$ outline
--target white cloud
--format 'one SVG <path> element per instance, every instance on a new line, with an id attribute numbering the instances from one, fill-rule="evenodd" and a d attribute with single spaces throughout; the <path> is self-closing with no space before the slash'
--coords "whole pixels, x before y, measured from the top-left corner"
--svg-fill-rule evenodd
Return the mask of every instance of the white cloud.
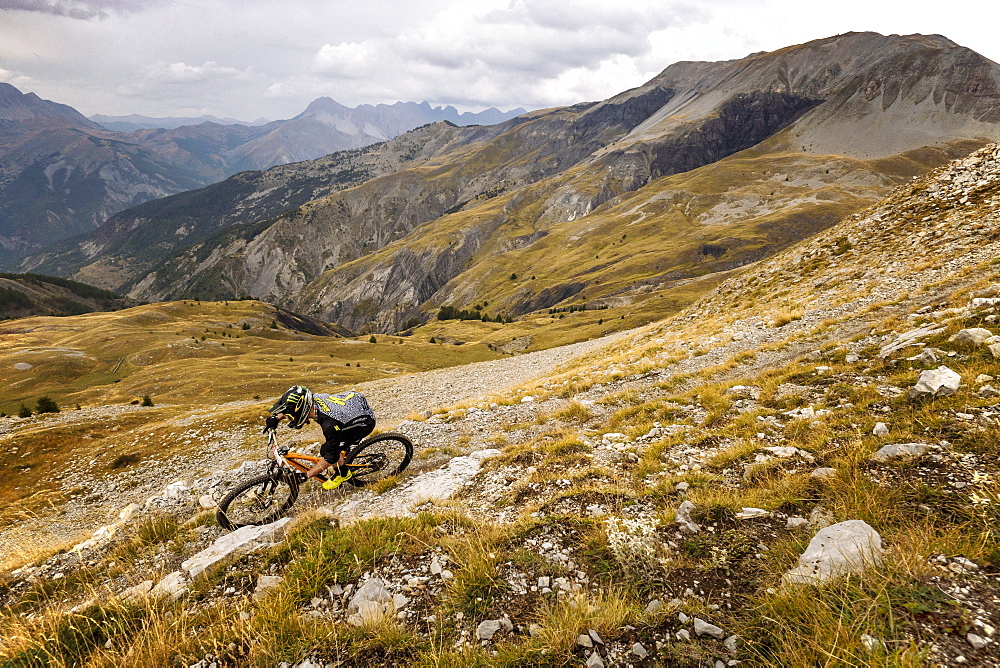
<path id="1" fill-rule="evenodd" d="M 183 62 L 165 63 L 156 64 L 145 69 L 146 78 L 155 83 L 166 84 L 188 84 L 229 79 L 238 79 L 252 76 L 251 67 L 244 70 L 221 65 L 213 61 L 207 61 L 201 65 L 189 65 Z"/>
<path id="2" fill-rule="evenodd" d="M 575 0 L 556 3 L 539 0 L 517 0 L 511 3 L 465 4 L 450 6 L 395 34 L 378 35 L 364 41 L 325 45 L 313 56 L 315 82 L 310 86 L 304 77 L 272 87 L 272 92 L 321 87 L 324 77 L 333 86 L 350 89 L 350 95 L 360 101 L 388 101 L 384 97 L 372 98 L 389 88 L 389 95 L 398 99 L 436 99 L 474 106 L 525 104 L 529 106 L 547 106 L 607 96 L 607 90 L 617 91 L 640 84 L 649 73 L 638 63 L 648 61 L 653 49 L 650 33 L 668 28 L 680 28 L 710 18 L 706 11 L 686 3 L 665 3 L 653 6 L 638 0 L 625 0 L 612 6 L 593 0 Z"/>
<path id="3" fill-rule="evenodd" d="M 325 44 L 317 53 L 314 58 L 315 67 L 317 72 L 339 78 L 356 79 L 366 77 L 374 73 L 375 67 L 374 49 L 369 45 L 353 42 L 343 42 L 337 45 Z"/>
<path id="4" fill-rule="evenodd" d="M 997 61 L 995 27 L 988 21 L 968 21 L 968 16 L 982 14 L 977 0 L 955 0 L 944 6 L 936 0 L 844 0 L 821 7 L 791 0 L 529 0 L 232 0 L 0 0 L 0 66 L 22 78 L 20 87 L 89 113 L 172 115 L 175 109 L 212 107 L 227 116 L 286 118 L 299 112 L 314 98 L 326 95 L 348 105 L 408 100 L 450 103 L 466 109 L 551 106 L 606 98 L 641 84 L 678 60 L 725 60 L 853 30 L 872 30 L 884 33 L 940 33 Z M 73 20 L 70 15 L 104 20 Z"/>
<path id="5" fill-rule="evenodd" d="M 21 89 L 25 89 L 29 87 L 33 84 L 33 79 L 29 76 L 0 67 L 0 82 L 2 82 L 10 84 Z"/>

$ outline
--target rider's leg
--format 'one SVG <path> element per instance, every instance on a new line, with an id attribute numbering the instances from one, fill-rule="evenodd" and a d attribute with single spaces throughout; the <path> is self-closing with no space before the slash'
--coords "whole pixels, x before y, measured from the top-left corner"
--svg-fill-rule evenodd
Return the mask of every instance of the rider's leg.
<path id="1" fill-rule="evenodd" d="M 313 477 L 329 468 L 332 464 L 322 457 L 306 474 L 306 477 L 309 478 Z"/>

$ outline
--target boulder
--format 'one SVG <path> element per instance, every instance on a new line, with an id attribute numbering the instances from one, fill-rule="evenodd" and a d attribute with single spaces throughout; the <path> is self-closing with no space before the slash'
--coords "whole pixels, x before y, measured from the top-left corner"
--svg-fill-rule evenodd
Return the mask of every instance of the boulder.
<path id="1" fill-rule="evenodd" d="M 763 509 L 750 507 L 743 507 L 740 512 L 735 515 L 736 519 L 749 519 L 769 516 L 770 512 Z"/>
<path id="2" fill-rule="evenodd" d="M 885 436 L 889 434 L 889 430 L 887 425 L 883 422 L 877 422 L 873 429 L 873 435 L 878 436 Z"/>
<path id="3" fill-rule="evenodd" d="M 123 591 L 118 597 L 126 601 L 140 599 L 149 594 L 154 585 L 153 580 L 146 580 L 138 584 Z"/>
<path id="4" fill-rule="evenodd" d="M 912 345 L 922 339 L 944 331 L 946 327 L 935 323 L 931 323 L 899 335 L 892 341 L 881 348 L 878 357 L 885 358 L 897 351 Z"/>
<path id="5" fill-rule="evenodd" d="M 906 443 L 902 444 L 887 444 L 874 453 L 871 459 L 879 463 L 886 463 L 892 460 L 916 458 L 922 455 L 932 448 L 930 445 L 919 443 Z"/>
<path id="6" fill-rule="evenodd" d="M 160 493 L 160 497 L 166 499 L 179 500 L 187 497 L 191 491 L 191 487 L 184 481 L 179 480 L 171 483 L 164 488 Z"/>
<path id="7" fill-rule="evenodd" d="M 818 584 L 845 574 L 861 572 L 869 566 L 881 564 L 883 551 L 880 535 L 872 527 L 862 520 L 848 520 L 821 529 L 812 539 L 804 552 L 799 558 L 798 565 L 784 574 L 782 581 L 786 584 Z"/>
<path id="8" fill-rule="evenodd" d="M 372 601 L 385 604 L 392 602 L 392 596 L 387 590 L 383 581 L 378 578 L 371 578 L 358 588 L 352 597 L 347 607 L 347 614 L 354 614 L 359 612 L 361 605 L 366 601 Z"/>
<path id="9" fill-rule="evenodd" d="M 973 311 L 997 306 L 1000 302 L 1000 298 L 992 297 L 980 297 L 978 298 L 973 298 L 970 302 L 969 308 Z"/>
<path id="10" fill-rule="evenodd" d="M 283 536 L 285 526 L 293 519 L 287 517 L 266 525 L 242 527 L 231 533 L 222 536 L 207 548 L 184 561 L 180 566 L 193 578 L 197 577 L 210 567 L 224 559 L 242 554 L 257 546 L 272 542 Z"/>
<path id="11" fill-rule="evenodd" d="M 907 358 L 908 361 L 914 361 L 921 365 L 925 366 L 936 365 L 939 361 L 939 357 L 934 349 L 926 348 L 917 355 Z"/>
<path id="12" fill-rule="evenodd" d="M 936 369 L 922 371 L 916 384 L 910 391 L 909 395 L 910 399 L 919 398 L 927 398 L 944 396 L 955 393 L 961 385 L 961 376 L 943 364 Z"/>
<path id="13" fill-rule="evenodd" d="M 719 627 L 696 617 L 694 620 L 694 628 L 695 632 L 698 636 L 705 635 L 709 635 L 718 639 L 723 639 L 725 635 L 724 631 Z"/>
<path id="14" fill-rule="evenodd" d="M 362 626 L 366 624 L 373 623 L 383 618 L 390 612 L 395 612 L 395 607 L 392 595 L 386 590 L 384 582 L 378 578 L 370 578 L 354 594 L 346 609 L 348 623 L 354 626 Z"/>
<path id="15" fill-rule="evenodd" d="M 478 625 L 476 631 L 476 637 L 480 640 L 491 640 L 495 634 L 499 631 L 502 626 L 501 620 L 497 619 L 495 620 L 485 620 Z"/>
<path id="16" fill-rule="evenodd" d="M 993 337 L 993 333 L 989 330 L 984 328 L 968 328 L 961 330 L 953 336 L 953 340 L 955 344 L 971 347 L 977 347 L 989 338 Z"/>
<path id="17" fill-rule="evenodd" d="M 163 596 L 168 596 L 174 600 L 178 599 L 188 591 L 187 578 L 182 571 L 174 571 L 161 579 L 150 591 L 150 596 L 156 597 Z"/>

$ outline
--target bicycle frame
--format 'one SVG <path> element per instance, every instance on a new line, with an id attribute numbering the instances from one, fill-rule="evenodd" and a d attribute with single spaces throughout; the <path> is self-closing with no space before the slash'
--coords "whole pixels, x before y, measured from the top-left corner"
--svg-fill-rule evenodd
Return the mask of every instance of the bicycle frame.
<path id="1" fill-rule="evenodd" d="M 290 472 L 297 472 L 304 475 L 322 458 L 304 453 L 293 452 L 286 446 L 278 446 L 275 430 L 268 430 L 267 457 L 273 460 L 269 467 L 271 472 L 279 468 Z M 322 473 L 315 476 L 318 480 L 327 481 L 328 477 Z"/>

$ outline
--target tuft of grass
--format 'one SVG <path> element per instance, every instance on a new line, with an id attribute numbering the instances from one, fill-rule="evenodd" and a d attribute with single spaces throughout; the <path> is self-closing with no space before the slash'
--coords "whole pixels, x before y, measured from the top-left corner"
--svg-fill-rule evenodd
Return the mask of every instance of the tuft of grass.
<path id="1" fill-rule="evenodd" d="M 566 407 L 551 416 L 566 422 L 579 424 L 583 424 L 589 421 L 593 416 L 589 407 L 577 401 L 572 401 Z"/>

